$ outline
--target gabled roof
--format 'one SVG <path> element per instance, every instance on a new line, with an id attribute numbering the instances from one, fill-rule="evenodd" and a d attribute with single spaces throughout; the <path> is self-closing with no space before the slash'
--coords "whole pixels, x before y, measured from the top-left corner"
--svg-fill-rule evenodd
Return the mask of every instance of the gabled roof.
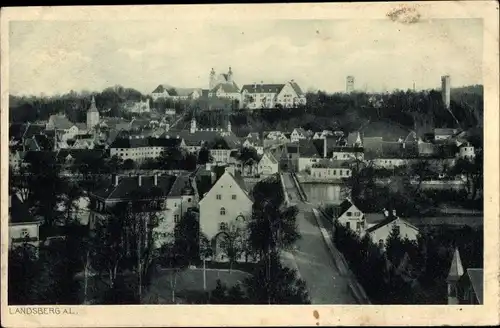
<path id="1" fill-rule="evenodd" d="M 52 122 L 55 129 L 62 130 L 70 129 L 74 124 L 67 119 L 66 116 L 62 115 L 51 115 L 49 118 L 49 122 L 53 121 Z"/>
<path id="2" fill-rule="evenodd" d="M 483 269 L 481 268 L 468 268 L 467 271 L 467 275 L 471 283 L 471 285 L 476 295 L 479 304 L 483 304 L 483 296 L 484 282 L 483 278 L 484 276 Z"/>
<path id="3" fill-rule="evenodd" d="M 240 93 L 239 87 L 237 86 L 235 82 L 230 82 L 232 83 L 226 82 L 222 83 L 220 83 L 215 86 L 211 91 L 211 92 L 215 92 L 219 90 L 220 87 L 225 93 Z"/>
<path id="4" fill-rule="evenodd" d="M 86 123 L 75 123 L 74 125 L 80 130 L 87 130 L 87 126 Z"/>
<path id="5" fill-rule="evenodd" d="M 234 174 L 230 172 L 225 172 L 230 175 L 238 185 L 241 188 L 251 201 L 253 201 L 252 195 L 251 194 L 243 178 L 239 172 L 235 172 Z"/>
<path id="6" fill-rule="evenodd" d="M 297 83 L 293 81 L 291 81 L 290 84 L 294 90 L 297 95 L 299 96 L 303 96 L 304 94 L 303 92 Z"/>
<path id="7" fill-rule="evenodd" d="M 349 199 L 345 199 L 339 206 L 339 216 L 343 215 L 344 213 L 354 205 Z"/>
<path id="8" fill-rule="evenodd" d="M 38 135 L 44 133 L 45 127 L 46 126 L 33 124 L 28 124 L 24 132 L 23 137 L 26 138 L 24 139 L 33 137 L 34 135 Z"/>
<path id="9" fill-rule="evenodd" d="M 9 211 L 9 223 L 14 224 L 24 224 L 35 223 L 39 222 L 30 212 L 27 207 L 19 198 L 16 194 L 10 194 L 9 197 L 11 197 Z"/>
<path id="10" fill-rule="evenodd" d="M 318 151 L 318 150 L 316 146 L 312 140 L 302 139 L 300 140 L 299 141 L 298 151 L 300 157 L 322 157 Z"/>
<path id="11" fill-rule="evenodd" d="M 437 135 L 454 135 L 456 133 L 456 129 L 450 128 L 435 128 L 434 130 L 434 134 Z"/>
<path id="12" fill-rule="evenodd" d="M 347 145 L 350 146 L 354 146 L 358 139 L 361 140 L 360 133 L 358 132 L 351 132 L 348 134 L 347 141 Z"/>
<path id="13" fill-rule="evenodd" d="M 418 228 L 414 226 L 413 225 L 397 216 L 395 216 L 391 213 L 389 213 L 388 217 L 387 217 L 382 221 L 372 226 L 365 230 L 368 233 L 370 233 L 376 230 L 397 220 L 399 220 L 408 226 L 415 229 L 416 230 L 418 230 Z"/>
<path id="14" fill-rule="evenodd" d="M 182 196 L 184 191 L 185 191 L 186 187 L 190 187 L 190 183 L 189 174 L 188 172 L 187 174 L 179 175 L 175 180 L 168 195 L 168 196 L 173 197 L 178 197 Z"/>
<path id="15" fill-rule="evenodd" d="M 447 279 L 449 281 L 457 281 L 464 273 L 464 269 L 461 261 L 459 252 L 458 248 L 455 248 L 452 259 L 449 272 Z"/>
<path id="16" fill-rule="evenodd" d="M 256 85 L 251 84 L 247 84 L 242 87 L 241 92 L 245 91 L 249 93 L 272 93 L 277 94 L 282 90 L 285 85 L 286 84 L 254 84 Z"/>
<path id="17" fill-rule="evenodd" d="M 132 196 L 134 192 L 139 192 L 142 194 L 146 195 L 150 194 L 152 190 L 158 190 L 162 197 L 167 197 L 176 179 L 176 176 L 165 175 L 157 177 L 158 186 L 154 186 L 154 176 L 142 176 L 141 186 L 139 186 L 138 176 L 124 176 L 119 177 L 118 184 L 117 186 L 114 185 L 114 181 L 110 180 L 107 186 L 93 193 L 97 197 L 105 199 L 110 199 L 127 200 Z"/>
<path id="18" fill-rule="evenodd" d="M 157 87 L 156 87 L 152 93 L 162 93 L 171 89 L 174 89 L 174 87 L 170 85 L 166 84 L 161 84 Z"/>

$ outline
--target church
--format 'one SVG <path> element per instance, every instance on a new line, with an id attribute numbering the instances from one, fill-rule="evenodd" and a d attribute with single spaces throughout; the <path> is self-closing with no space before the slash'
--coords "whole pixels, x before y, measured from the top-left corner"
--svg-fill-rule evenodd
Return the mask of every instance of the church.
<path id="1" fill-rule="evenodd" d="M 236 83 L 235 84 L 233 73 L 230 66 L 227 73 L 216 74 L 216 73 L 212 67 L 209 77 L 209 82 L 208 97 L 211 98 L 217 97 L 218 98 L 224 98 L 234 100 L 241 101 L 241 96 L 240 89 Z"/>

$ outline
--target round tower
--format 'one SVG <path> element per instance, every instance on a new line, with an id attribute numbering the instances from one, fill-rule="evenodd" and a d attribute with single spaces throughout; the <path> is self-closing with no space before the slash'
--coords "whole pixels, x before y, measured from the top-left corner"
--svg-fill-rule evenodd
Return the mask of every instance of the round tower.
<path id="1" fill-rule="evenodd" d="M 93 96 L 92 98 L 90 107 L 87 112 L 86 116 L 86 120 L 87 130 L 89 131 L 99 124 L 99 113 L 97 109 L 95 101 L 95 97 Z"/>

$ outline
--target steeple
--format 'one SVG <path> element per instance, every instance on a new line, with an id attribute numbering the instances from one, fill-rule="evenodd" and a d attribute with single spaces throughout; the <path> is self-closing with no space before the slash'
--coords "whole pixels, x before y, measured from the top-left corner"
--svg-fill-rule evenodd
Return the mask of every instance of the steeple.
<path id="1" fill-rule="evenodd" d="M 95 101 L 95 97 L 93 95 L 92 97 L 91 104 L 89 109 L 88 112 L 98 112 Z"/>
<path id="2" fill-rule="evenodd" d="M 215 76 L 216 74 L 213 68 L 212 68 L 210 72 L 209 79 L 209 90 L 213 89 L 215 86 Z"/>
<path id="3" fill-rule="evenodd" d="M 458 248 L 456 248 L 454 252 L 449 272 L 447 279 L 448 289 L 448 304 L 458 304 L 458 296 L 457 283 L 460 278 L 464 274 L 464 270 L 461 261 Z"/>
<path id="4" fill-rule="evenodd" d="M 228 120 L 227 129 L 228 132 L 231 132 L 232 128 L 231 126 L 231 122 L 229 118 Z"/>
<path id="5" fill-rule="evenodd" d="M 233 74 L 231 67 L 230 66 L 228 71 L 227 78 L 227 82 L 232 82 L 232 78 Z"/>

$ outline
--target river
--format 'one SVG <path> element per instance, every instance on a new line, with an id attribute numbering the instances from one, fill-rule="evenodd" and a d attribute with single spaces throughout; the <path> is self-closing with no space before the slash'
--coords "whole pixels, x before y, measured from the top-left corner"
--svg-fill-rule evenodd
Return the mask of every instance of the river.
<path id="1" fill-rule="evenodd" d="M 344 186 L 342 184 L 330 183 L 301 183 L 302 187 L 304 191 L 307 196 L 308 201 L 314 204 L 330 204 L 337 205 L 341 203 L 345 198 Z"/>

